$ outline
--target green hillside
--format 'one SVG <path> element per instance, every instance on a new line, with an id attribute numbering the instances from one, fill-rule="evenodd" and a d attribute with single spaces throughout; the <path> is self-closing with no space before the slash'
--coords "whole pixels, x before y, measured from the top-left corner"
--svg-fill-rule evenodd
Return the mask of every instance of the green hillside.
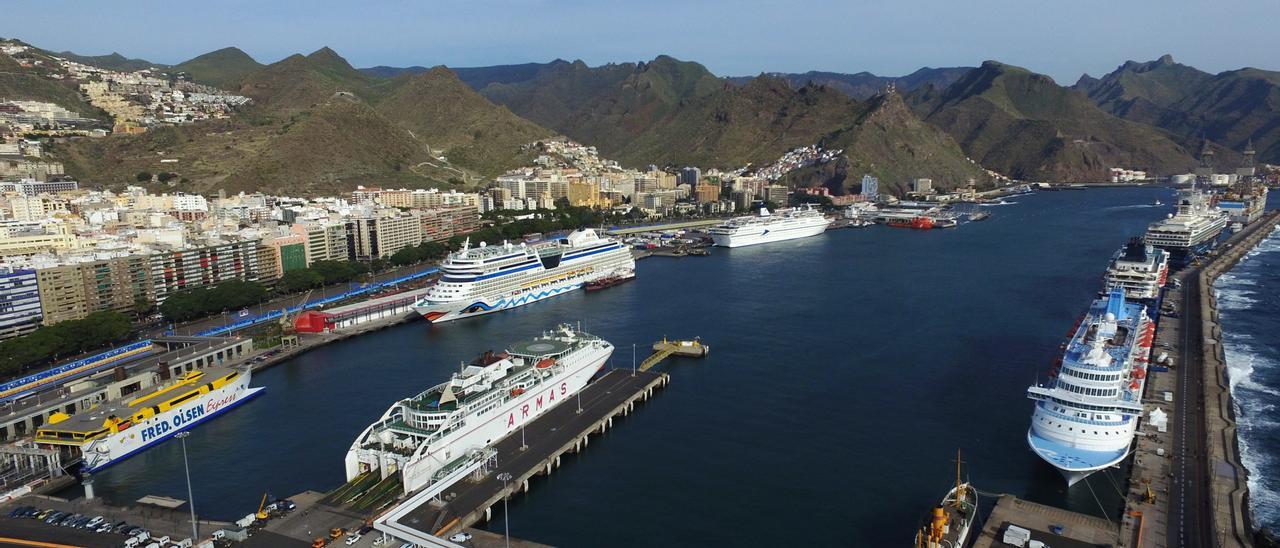
<path id="1" fill-rule="evenodd" d="M 243 51 L 232 46 L 198 56 L 170 68 L 170 72 L 185 72 L 192 81 L 235 92 L 240 90 L 241 83 L 246 76 L 258 70 L 263 66 Z"/>

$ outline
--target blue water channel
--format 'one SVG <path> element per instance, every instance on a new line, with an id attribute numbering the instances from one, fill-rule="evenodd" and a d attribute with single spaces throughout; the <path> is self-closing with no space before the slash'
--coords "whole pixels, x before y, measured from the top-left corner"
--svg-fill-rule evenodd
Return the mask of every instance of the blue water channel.
<path id="1" fill-rule="evenodd" d="M 630 367 L 633 342 L 643 348 L 660 337 L 700 337 L 713 348 L 708 360 L 675 360 L 663 366 L 674 376 L 670 386 L 549 477 L 536 480 L 530 493 L 511 500 L 512 535 L 559 546 L 739 545 L 789 544 L 800 540 L 826 545 L 887 546 L 909 542 L 914 528 L 952 484 L 955 449 L 962 449 L 967 476 L 984 492 L 1007 493 L 1096 515 L 1118 515 L 1123 474 L 1115 469 L 1067 490 L 1059 474 L 1028 451 L 1025 438 L 1032 406 L 1024 390 L 1046 373 L 1072 324 L 1095 296 L 1110 255 L 1149 223 L 1171 212 L 1169 188 L 1133 188 L 1051 192 L 1010 198 L 1010 204 L 990 207 L 992 218 L 953 229 L 926 231 L 880 227 L 831 231 L 816 238 L 730 250 L 716 249 L 709 258 L 650 258 L 638 263 L 638 281 L 595 293 L 579 292 L 500 314 L 437 326 L 413 322 L 321 348 L 255 376 L 254 384 L 268 388 L 263 397 L 194 431 L 188 440 L 198 512 L 212 518 L 236 518 L 256 509 L 264 490 L 278 496 L 337 487 L 344 481 L 342 459 L 354 437 L 396 400 L 442 381 L 464 361 L 564 321 L 582 322 L 582 328 L 616 343 L 615 366 Z M 186 499 L 180 444 L 170 441 L 97 475 L 97 491 L 116 502 L 129 502 L 149 493 Z"/>

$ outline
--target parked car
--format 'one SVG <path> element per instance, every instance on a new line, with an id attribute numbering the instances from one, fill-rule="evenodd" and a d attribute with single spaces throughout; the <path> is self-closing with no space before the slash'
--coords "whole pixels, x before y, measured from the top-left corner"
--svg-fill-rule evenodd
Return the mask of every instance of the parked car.
<path id="1" fill-rule="evenodd" d="M 464 542 L 472 540 L 472 536 L 470 533 L 463 531 L 465 532 L 460 532 L 449 537 L 449 540 L 453 542 Z"/>

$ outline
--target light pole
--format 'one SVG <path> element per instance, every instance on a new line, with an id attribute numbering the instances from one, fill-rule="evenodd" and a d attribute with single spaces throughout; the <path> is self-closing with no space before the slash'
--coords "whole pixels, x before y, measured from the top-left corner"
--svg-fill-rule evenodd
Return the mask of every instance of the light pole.
<path id="1" fill-rule="evenodd" d="M 507 484 L 512 478 L 511 474 L 503 472 L 497 475 L 497 479 L 503 482 L 503 486 L 504 494 L 503 498 L 504 510 L 504 535 L 506 548 L 510 548 L 509 524 L 507 506 L 507 499 L 509 495 L 507 492 Z"/>
<path id="2" fill-rule="evenodd" d="M 577 403 L 577 413 L 580 414 L 582 413 L 581 400 L 581 388 L 575 392 Z"/>
<path id="3" fill-rule="evenodd" d="M 198 542 L 199 538 L 194 503 L 187 451 L 185 440 L 191 433 L 183 431 L 174 436 L 181 440 L 183 449 L 184 465 L 188 490 L 188 504 L 190 511 L 193 536 L 192 537 L 192 542 Z"/>
<path id="4" fill-rule="evenodd" d="M 527 445 L 525 441 L 525 425 L 523 421 L 521 424 L 521 440 L 522 444 L 521 447 L 521 451 L 527 450 Z"/>

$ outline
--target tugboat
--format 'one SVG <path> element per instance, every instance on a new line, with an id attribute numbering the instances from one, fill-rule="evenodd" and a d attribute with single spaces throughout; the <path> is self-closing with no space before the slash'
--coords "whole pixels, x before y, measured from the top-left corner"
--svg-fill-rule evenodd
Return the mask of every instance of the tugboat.
<path id="1" fill-rule="evenodd" d="M 604 277 L 593 280 L 584 284 L 585 291 L 597 291 L 618 285 L 635 279 L 635 272 L 631 269 L 625 269 Z"/>
<path id="2" fill-rule="evenodd" d="M 929 523 L 925 525 L 917 532 L 914 547 L 919 548 L 960 548 L 965 547 L 977 513 L 977 493 L 968 482 L 962 482 L 960 472 L 960 453 L 958 449 L 956 461 L 956 484 L 944 497 L 941 503 L 933 508 L 929 516 Z"/>
<path id="3" fill-rule="evenodd" d="M 892 218 L 887 221 L 886 225 L 892 227 L 918 229 L 931 229 L 935 227 L 935 223 L 932 218 L 925 216 L 918 216 L 913 218 Z"/>

